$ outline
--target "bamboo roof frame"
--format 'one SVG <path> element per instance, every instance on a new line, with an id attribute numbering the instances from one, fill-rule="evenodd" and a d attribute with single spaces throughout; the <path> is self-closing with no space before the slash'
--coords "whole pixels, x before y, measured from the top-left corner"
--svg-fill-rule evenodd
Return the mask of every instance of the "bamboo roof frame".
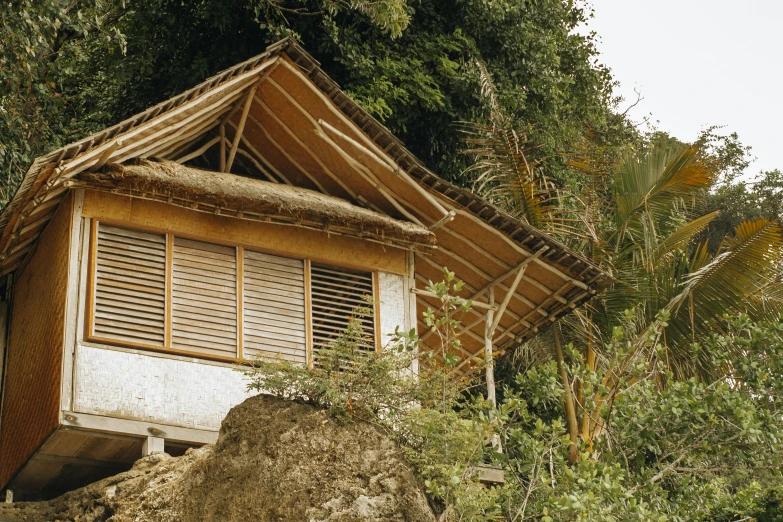
<path id="1" fill-rule="evenodd" d="M 288 185 L 306 185 L 315 190 L 429 229 L 436 235 L 439 246 L 434 251 L 416 253 L 416 281 L 439 280 L 439 267 L 447 266 L 465 281 L 464 297 L 478 300 L 487 295 L 494 316 L 487 325 L 485 313 L 472 309 L 463 329 L 469 340 L 462 366 L 484 356 L 485 333 L 492 333 L 492 343 L 502 348 L 527 338 L 611 284 L 611 277 L 581 256 L 540 231 L 498 209 L 468 191 L 450 184 L 427 169 L 392 133 L 343 93 L 337 84 L 324 73 L 319 63 L 294 41 L 287 38 L 269 47 L 264 53 L 213 76 L 197 86 L 112 127 L 34 160 L 14 197 L 0 215 L 0 273 L 7 274 L 19 269 L 32 252 L 40 234 L 69 188 L 83 182 L 68 181 L 85 171 L 96 172 L 108 163 L 120 163 L 139 158 L 161 157 L 183 163 L 217 152 L 221 171 L 230 172 L 236 162 L 254 169 L 267 180 Z M 424 292 L 416 292 L 420 309 L 437 303 Z M 432 338 L 424 332 L 425 345 Z M 278 111 L 289 111 L 285 117 Z"/>

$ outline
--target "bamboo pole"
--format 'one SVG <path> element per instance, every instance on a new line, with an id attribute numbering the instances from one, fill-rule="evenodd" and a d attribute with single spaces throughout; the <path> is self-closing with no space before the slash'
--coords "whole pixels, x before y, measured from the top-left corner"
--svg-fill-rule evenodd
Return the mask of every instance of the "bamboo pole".
<path id="1" fill-rule="evenodd" d="M 219 168 L 220 172 L 225 172 L 226 160 L 226 142 L 225 125 L 221 123 L 220 128 L 220 134 L 219 139 L 220 143 L 219 160 Z"/>
<path id="2" fill-rule="evenodd" d="M 484 352 L 486 368 L 487 399 L 492 403 L 494 409 L 497 407 L 496 393 L 494 375 L 493 349 L 492 338 L 492 325 L 495 319 L 494 315 L 495 311 L 492 307 L 494 304 L 494 286 L 489 291 L 490 296 L 489 299 L 490 307 L 487 311 L 486 315 L 484 345 Z"/>
<path id="3" fill-rule="evenodd" d="M 382 196 L 396 209 L 404 216 L 413 222 L 421 226 L 425 226 L 418 218 L 408 211 L 387 191 L 385 186 L 376 178 L 371 174 L 369 170 L 351 156 L 337 144 L 319 128 L 315 129 L 316 134 L 329 144 L 351 167 L 357 174 L 375 187 Z"/>
<path id="4" fill-rule="evenodd" d="M 559 332 L 559 323 L 555 323 L 553 329 L 555 352 L 558 371 L 560 373 L 561 381 L 564 391 L 564 406 L 566 417 L 569 436 L 571 443 L 569 447 L 569 462 L 572 463 L 576 461 L 578 454 L 576 443 L 578 439 L 578 427 L 576 411 L 569 379 L 565 368 L 564 359 Z"/>
<path id="5" fill-rule="evenodd" d="M 172 160 L 177 163 L 182 164 L 195 158 L 201 155 L 214 145 L 222 139 L 219 137 L 215 137 L 197 149 L 184 156 Z"/>
<path id="6" fill-rule="evenodd" d="M 230 172 L 234 160 L 241 136 L 243 132 L 247 119 L 250 108 L 254 100 L 259 85 L 258 83 L 253 86 L 248 94 L 244 103 L 241 115 L 227 160 L 222 172 Z"/>
<path id="7" fill-rule="evenodd" d="M 316 178 L 305 169 L 275 140 L 264 126 L 252 115 L 249 116 L 250 121 L 256 125 L 262 132 L 267 139 L 280 153 L 284 157 L 317 187 L 319 191 L 327 195 L 331 195 Z"/>
<path id="8" fill-rule="evenodd" d="M 432 292 L 423 289 L 415 288 L 411 288 L 411 292 L 417 295 L 438 299 L 440 299 L 438 295 Z M 497 308 L 494 304 L 490 304 L 477 301 L 474 301 L 472 304 L 474 307 L 487 310 L 493 310 Z"/>

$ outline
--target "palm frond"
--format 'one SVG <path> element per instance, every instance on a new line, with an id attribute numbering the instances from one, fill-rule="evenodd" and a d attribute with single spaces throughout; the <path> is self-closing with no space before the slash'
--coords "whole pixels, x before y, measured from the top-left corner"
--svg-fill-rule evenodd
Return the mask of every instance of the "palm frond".
<path id="1" fill-rule="evenodd" d="M 727 314 L 745 313 L 756 319 L 780 319 L 781 307 L 764 303 L 760 297 L 764 288 L 774 282 L 783 250 L 783 229 L 778 223 L 764 219 L 743 222 L 735 230 L 735 237 L 725 238 L 721 252 L 712 258 L 704 242 L 694 251 L 689 264 L 689 273 L 683 277 L 679 290 L 664 307 L 672 313 L 666 331 L 666 343 L 674 357 L 685 368 L 692 355 L 686 352 L 690 343 L 714 331 L 720 331 L 723 317 Z M 709 371 L 707 367 L 700 371 Z"/>
<path id="2" fill-rule="evenodd" d="M 697 148 L 680 144 L 667 143 L 654 145 L 642 153 L 627 153 L 614 174 L 613 199 L 616 205 L 615 214 L 617 235 L 616 244 L 630 240 L 650 245 L 657 243 L 661 226 L 671 219 L 672 213 L 679 204 L 683 204 L 694 198 L 712 185 L 717 178 L 718 172 L 705 162 Z"/>
<path id="3" fill-rule="evenodd" d="M 666 261 L 666 258 L 671 256 L 673 252 L 684 247 L 692 241 L 700 233 L 720 214 L 720 211 L 715 211 L 686 223 L 670 234 L 666 238 L 659 242 L 650 255 L 648 261 L 648 270 L 654 271 L 655 267 Z"/>

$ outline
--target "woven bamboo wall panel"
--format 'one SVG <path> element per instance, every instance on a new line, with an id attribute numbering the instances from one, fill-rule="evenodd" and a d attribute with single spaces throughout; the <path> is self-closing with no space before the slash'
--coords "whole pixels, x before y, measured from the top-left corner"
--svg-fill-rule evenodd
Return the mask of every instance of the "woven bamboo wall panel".
<path id="1" fill-rule="evenodd" d="M 378 285 L 380 312 L 380 333 L 381 345 L 386 346 L 390 340 L 396 328 L 399 327 L 401 331 L 405 331 L 405 312 L 407 303 L 403 276 L 382 272 L 378 272 L 379 281 Z"/>
<path id="2" fill-rule="evenodd" d="M 231 366 L 162 357 L 147 354 L 81 345 L 77 347 L 74 389 L 74 412 L 120 417 L 200 429 L 217 430 L 229 409 L 247 398 L 246 379 Z"/>
<path id="3" fill-rule="evenodd" d="M 62 372 L 62 362 L 71 218 L 71 197 L 62 203 L 42 235 L 38 248 L 27 265 L 17 277 L 14 289 L 10 323 L 10 335 L 7 352 L 5 393 L 0 436 L 0 489 L 5 485 L 59 424 L 59 407 Z"/>
<path id="4" fill-rule="evenodd" d="M 172 324 L 171 343 L 173 348 L 188 351 L 228 357 L 237 357 L 237 269 L 236 248 L 175 237 L 173 241 L 172 308 Z"/>
<path id="5" fill-rule="evenodd" d="M 101 337 L 158 346 L 163 346 L 165 319 L 165 282 L 166 240 L 164 235 L 154 234 L 107 225 L 100 223 L 98 229 L 96 259 L 94 333 Z"/>
<path id="6" fill-rule="evenodd" d="M 249 251 L 244 251 L 243 284 L 243 353 L 245 358 L 254 358 L 260 356 L 283 359 L 304 364 L 307 362 L 306 345 L 304 261 Z"/>
<path id="7" fill-rule="evenodd" d="M 312 263 L 311 268 L 311 301 L 313 352 L 314 365 L 319 365 L 319 360 L 331 347 L 340 334 L 346 330 L 353 317 L 360 322 L 364 331 L 364 338 L 360 345 L 361 349 L 370 351 L 375 350 L 375 322 L 373 316 L 374 285 L 373 273 Z M 367 309 L 367 314 L 357 313 L 359 309 Z"/>

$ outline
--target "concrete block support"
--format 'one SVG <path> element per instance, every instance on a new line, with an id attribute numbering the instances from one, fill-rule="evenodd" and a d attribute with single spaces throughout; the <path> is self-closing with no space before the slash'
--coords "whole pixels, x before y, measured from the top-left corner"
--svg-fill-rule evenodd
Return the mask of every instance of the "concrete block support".
<path id="1" fill-rule="evenodd" d="M 142 458 L 156 453 L 164 453 L 164 438 L 158 437 L 148 436 L 145 441 L 142 448 Z"/>

